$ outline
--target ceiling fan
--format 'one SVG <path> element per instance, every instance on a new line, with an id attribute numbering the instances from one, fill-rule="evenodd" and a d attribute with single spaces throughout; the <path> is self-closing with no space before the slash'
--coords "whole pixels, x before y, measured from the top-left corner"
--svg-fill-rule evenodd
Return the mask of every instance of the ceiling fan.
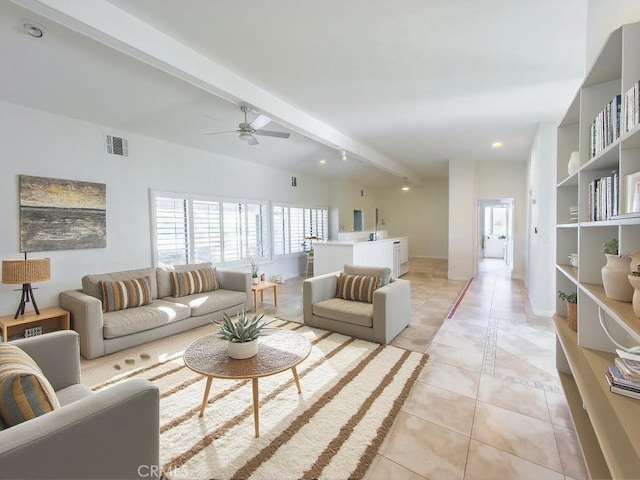
<path id="1" fill-rule="evenodd" d="M 259 143 L 255 136 L 258 135 L 282 138 L 290 138 L 290 133 L 276 131 L 264 130 L 260 129 L 272 120 L 268 117 L 260 114 L 253 122 L 249 123 L 247 120 L 247 115 L 248 107 L 243 104 L 240 108 L 244 115 L 244 122 L 240 123 L 237 130 L 229 131 L 205 133 L 205 135 L 213 135 L 227 133 L 239 133 L 238 138 L 245 141 L 250 145 L 256 145 Z"/>

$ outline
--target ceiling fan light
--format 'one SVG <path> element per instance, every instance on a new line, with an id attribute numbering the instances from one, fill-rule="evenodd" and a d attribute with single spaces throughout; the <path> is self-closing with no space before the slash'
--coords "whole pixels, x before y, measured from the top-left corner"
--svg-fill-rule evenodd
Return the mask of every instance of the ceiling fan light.
<path id="1" fill-rule="evenodd" d="M 255 139 L 255 138 L 251 133 L 245 132 L 240 132 L 238 138 L 244 141 L 250 142 L 251 141 Z"/>

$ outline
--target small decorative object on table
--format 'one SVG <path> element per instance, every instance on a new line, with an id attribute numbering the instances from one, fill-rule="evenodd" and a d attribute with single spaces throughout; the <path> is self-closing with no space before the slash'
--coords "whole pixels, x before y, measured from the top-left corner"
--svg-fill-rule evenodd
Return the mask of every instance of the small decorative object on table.
<path id="1" fill-rule="evenodd" d="M 602 253 L 604 253 L 607 259 L 607 263 L 601 270 L 603 286 L 605 291 L 605 295 L 610 299 L 630 303 L 632 300 L 634 290 L 628 280 L 628 276 L 631 272 L 630 267 L 630 263 L 631 259 L 627 256 L 619 256 L 619 246 L 617 238 L 613 238 L 612 240 L 608 241 L 603 244 Z"/>
<path id="2" fill-rule="evenodd" d="M 276 319 L 261 322 L 264 314 L 254 316 L 249 319 L 244 309 L 237 314 L 237 321 L 233 322 L 227 313 L 223 313 L 223 320 L 212 322 L 220 327 L 219 337 L 224 340 L 228 340 L 228 353 L 231 358 L 238 359 L 245 359 L 256 355 L 258 346 L 258 339 L 263 328 L 276 320 Z"/>
<path id="3" fill-rule="evenodd" d="M 252 280 L 252 284 L 259 284 L 260 280 L 258 272 L 259 268 L 259 265 L 255 257 L 251 257 L 249 267 L 250 265 L 250 269 Z"/>
<path id="4" fill-rule="evenodd" d="M 577 332 L 577 293 L 572 293 L 568 294 L 562 291 L 558 291 L 558 297 L 566 302 L 567 310 L 567 322 L 570 329 Z"/>

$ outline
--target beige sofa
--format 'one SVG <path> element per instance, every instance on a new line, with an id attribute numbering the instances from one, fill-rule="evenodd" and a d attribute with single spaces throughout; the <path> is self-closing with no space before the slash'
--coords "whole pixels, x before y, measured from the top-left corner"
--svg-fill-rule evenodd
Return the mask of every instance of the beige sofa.
<path id="1" fill-rule="evenodd" d="M 303 305 L 304 323 L 311 326 L 384 344 L 388 343 L 410 324 L 411 314 L 410 281 L 401 279 L 390 280 L 390 269 L 385 267 L 344 265 L 344 274 L 374 276 L 379 278 L 381 286 L 374 291 L 372 303 L 335 298 L 340 271 L 306 279 L 303 283 Z"/>
<path id="2" fill-rule="evenodd" d="M 241 309 L 251 310 L 251 279 L 248 273 L 216 269 L 216 278 L 220 288 L 217 290 L 179 297 L 172 297 L 171 271 L 182 272 L 199 269 L 212 264 L 188 264 L 172 267 L 149 268 L 86 276 L 82 278 L 82 289 L 62 292 L 59 296 L 60 306 L 71 312 L 72 328 L 80 334 L 80 351 L 83 357 L 90 359 L 98 357 L 200 326 L 221 318 L 224 312 L 234 315 Z M 151 304 L 103 314 L 101 282 L 129 280 L 146 276 L 150 279 Z"/>
<path id="3" fill-rule="evenodd" d="M 157 479 L 159 470 L 159 389 L 146 379 L 138 378 L 127 380 L 95 393 L 87 386 L 80 383 L 80 363 L 78 333 L 71 331 L 61 331 L 12 342 L 34 360 L 54 389 L 61 407 L 8 428 L 0 429 L 0 479 Z"/>

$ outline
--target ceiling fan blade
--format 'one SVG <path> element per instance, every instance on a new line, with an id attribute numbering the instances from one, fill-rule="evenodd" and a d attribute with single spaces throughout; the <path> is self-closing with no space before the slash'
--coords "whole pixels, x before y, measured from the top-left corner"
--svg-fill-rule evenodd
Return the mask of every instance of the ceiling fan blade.
<path id="1" fill-rule="evenodd" d="M 238 130 L 234 130 L 230 131 L 214 132 L 203 133 L 205 134 L 203 135 L 214 135 L 221 134 L 232 133 L 236 133 L 237 131 Z"/>
<path id="2" fill-rule="evenodd" d="M 290 137 L 290 133 L 274 131 L 262 130 L 255 130 L 253 133 L 256 135 L 268 136 L 272 137 L 283 138 L 288 138 Z"/>
<path id="3" fill-rule="evenodd" d="M 265 126 L 272 121 L 271 120 L 270 118 L 264 115 L 260 115 L 253 120 L 250 125 L 252 129 L 258 130 Z"/>

